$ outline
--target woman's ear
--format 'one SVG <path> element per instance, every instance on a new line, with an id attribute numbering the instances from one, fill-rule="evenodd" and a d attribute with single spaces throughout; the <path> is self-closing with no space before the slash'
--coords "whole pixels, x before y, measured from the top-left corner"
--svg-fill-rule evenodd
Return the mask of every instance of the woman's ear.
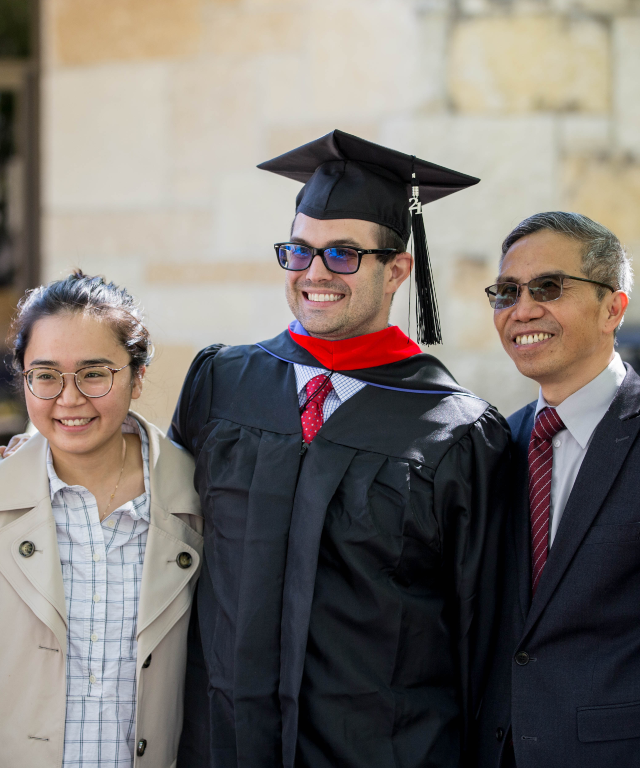
<path id="1" fill-rule="evenodd" d="M 137 399 L 141 396 L 143 387 L 143 381 L 146 370 L 146 366 L 142 366 L 139 370 L 135 372 L 133 377 L 132 384 L 132 396 L 131 394 L 133 400 Z"/>

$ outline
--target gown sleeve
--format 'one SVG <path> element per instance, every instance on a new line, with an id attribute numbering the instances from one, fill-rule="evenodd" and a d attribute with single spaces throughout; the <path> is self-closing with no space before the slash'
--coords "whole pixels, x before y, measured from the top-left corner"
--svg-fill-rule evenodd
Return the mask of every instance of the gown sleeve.
<path id="1" fill-rule="evenodd" d="M 184 698 L 183 724 L 176 766 L 180 768 L 207 768 L 210 764 L 210 715 L 209 708 L 208 675 L 200 636 L 197 605 L 198 601 L 198 587 L 196 587 L 187 640 L 187 659 Z M 168 433 L 169 438 L 181 445 L 195 455 L 200 431 L 207 422 L 210 410 L 213 387 L 213 360 L 223 345 L 219 344 L 205 348 L 197 355 L 188 371 Z"/>
<path id="2" fill-rule="evenodd" d="M 198 436 L 202 428 L 207 422 L 210 410 L 213 387 L 213 362 L 216 355 L 225 345 L 221 344 L 216 344 L 205 348 L 197 355 L 191 365 L 184 382 L 168 433 L 169 438 L 195 455 L 197 447 Z"/>
<path id="3" fill-rule="evenodd" d="M 449 573 L 452 579 L 454 609 L 452 613 L 460 674 L 460 694 L 463 719 L 463 767 L 473 765 L 475 722 L 481 701 L 497 626 L 499 589 L 501 577 L 501 552 L 504 528 L 508 507 L 508 473 L 510 445 L 508 424 L 496 410 L 490 407 L 471 427 L 465 435 L 448 450 L 437 468 L 434 480 L 434 511 L 443 531 L 445 559 L 450 565 Z"/>

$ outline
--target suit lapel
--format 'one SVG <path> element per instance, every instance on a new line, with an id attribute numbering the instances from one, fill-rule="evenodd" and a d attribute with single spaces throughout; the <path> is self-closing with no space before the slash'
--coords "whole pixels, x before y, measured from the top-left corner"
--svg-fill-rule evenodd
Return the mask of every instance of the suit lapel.
<path id="1" fill-rule="evenodd" d="M 187 453 L 173 445 L 160 431 L 137 414 L 133 414 L 144 426 L 149 437 L 150 489 L 151 494 L 150 523 L 143 568 L 137 626 L 139 650 L 138 657 L 141 663 L 167 632 L 190 607 L 192 593 L 200 567 L 202 552 L 202 536 L 176 515 L 187 515 L 197 518 L 201 516 L 199 499 L 190 481 L 193 471 L 193 461 Z M 182 552 L 191 555 L 191 565 L 185 568 L 178 566 L 177 558 Z M 191 581 L 191 590 L 184 589 Z"/>
<path id="2" fill-rule="evenodd" d="M 534 420 L 535 404 L 533 404 L 521 422 L 519 430 L 514 436 L 515 483 L 514 488 L 514 494 L 516 498 L 512 520 L 512 530 L 518 567 L 518 592 L 523 621 L 525 620 L 529 611 L 531 602 L 531 541 L 529 507 L 528 480 L 528 448 Z"/>
<path id="3" fill-rule="evenodd" d="M 548 603 L 605 500 L 640 430 L 640 379 L 631 369 L 627 375 L 609 409 L 596 429 L 564 511 L 562 519 L 538 586 L 524 629 L 524 635 L 530 631 Z"/>

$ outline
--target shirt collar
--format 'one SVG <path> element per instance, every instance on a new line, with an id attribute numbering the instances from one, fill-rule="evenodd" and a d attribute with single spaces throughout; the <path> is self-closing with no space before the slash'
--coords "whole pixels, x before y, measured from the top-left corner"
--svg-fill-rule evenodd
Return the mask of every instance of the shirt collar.
<path id="1" fill-rule="evenodd" d="M 122 433 L 138 433 L 141 439 L 144 468 L 145 495 L 149 495 L 149 442 L 146 431 L 134 416 L 128 415 L 122 426 Z M 58 477 L 54 467 L 51 449 L 47 447 L 47 468 L 50 490 L 51 501 L 54 502 L 56 494 L 65 489 L 78 489 L 83 492 L 87 490 L 82 486 L 70 486 Z M 134 505 L 132 501 L 122 506 L 123 510 L 129 513 L 133 519 L 143 518 L 147 523 L 150 521 L 149 504 L 143 505 L 139 509 Z"/>
<path id="2" fill-rule="evenodd" d="M 619 354 L 615 353 L 613 360 L 600 374 L 587 384 L 567 398 L 555 409 L 567 429 L 584 451 L 595 429 L 607 411 L 626 375 L 626 370 Z M 535 416 L 545 407 L 549 407 L 540 389 Z"/>
<path id="3" fill-rule="evenodd" d="M 300 396 L 309 381 L 317 375 L 326 375 L 330 372 L 324 369 L 294 364 L 296 379 L 297 391 Z M 340 374 L 334 373 L 331 378 L 331 383 L 335 392 L 341 403 L 348 397 L 350 387 L 349 378 Z"/>

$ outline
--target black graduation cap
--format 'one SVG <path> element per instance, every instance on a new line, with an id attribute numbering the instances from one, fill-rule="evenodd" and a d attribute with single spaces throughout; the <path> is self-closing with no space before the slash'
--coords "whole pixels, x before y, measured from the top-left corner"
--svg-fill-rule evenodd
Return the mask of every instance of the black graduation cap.
<path id="1" fill-rule="evenodd" d="M 259 165 L 259 168 L 305 183 L 296 200 L 296 211 L 317 219 L 356 218 L 380 224 L 393 229 L 406 243 L 413 231 L 417 301 L 418 342 L 433 345 L 442 341 L 435 293 L 422 214 L 422 203 L 426 204 L 478 183 L 479 179 L 419 159 L 365 140 L 337 129 L 325 136 Z"/>

